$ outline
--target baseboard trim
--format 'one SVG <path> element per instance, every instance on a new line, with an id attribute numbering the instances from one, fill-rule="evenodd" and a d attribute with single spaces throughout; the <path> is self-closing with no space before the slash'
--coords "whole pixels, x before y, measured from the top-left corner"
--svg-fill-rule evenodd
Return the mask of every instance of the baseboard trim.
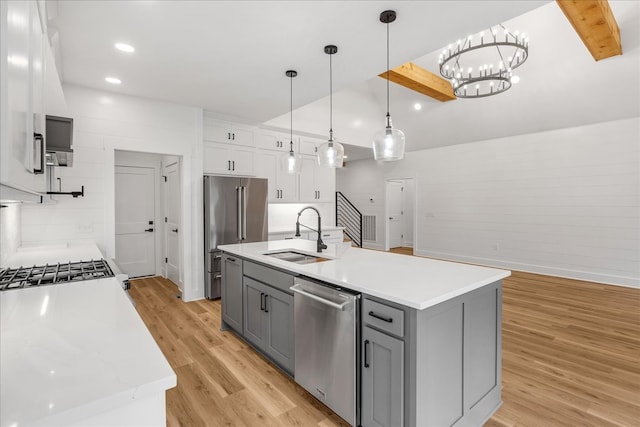
<path id="1" fill-rule="evenodd" d="M 594 272 L 566 269 L 554 267 L 498 260 L 494 259 L 478 257 L 466 256 L 455 254 L 432 251 L 418 250 L 414 249 L 414 255 L 440 259 L 451 261 L 455 261 L 492 267 L 553 276 L 586 281 L 599 283 L 608 285 L 621 286 L 632 288 L 640 288 L 640 278 L 636 278 L 625 276 L 610 275 Z"/>

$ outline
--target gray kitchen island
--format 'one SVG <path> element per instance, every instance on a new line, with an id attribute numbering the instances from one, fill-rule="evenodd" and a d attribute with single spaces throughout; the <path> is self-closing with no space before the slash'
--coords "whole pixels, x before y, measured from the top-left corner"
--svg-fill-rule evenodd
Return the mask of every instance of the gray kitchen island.
<path id="1" fill-rule="evenodd" d="M 315 242 L 297 239 L 222 246 L 222 328 L 233 330 L 292 377 L 296 377 L 294 306 L 293 286 L 298 277 L 359 294 L 355 367 L 357 387 L 354 424 L 365 426 L 481 426 L 501 405 L 501 323 L 502 279 L 510 275 L 510 271 L 350 247 L 343 244 L 331 245 L 320 254 L 316 252 Z M 315 397 L 331 406 L 331 397 L 318 388 L 319 394 L 310 390 Z M 296 259 L 279 255 L 289 252 L 300 255 Z M 330 368 L 325 375 L 330 377 L 334 371 Z"/>

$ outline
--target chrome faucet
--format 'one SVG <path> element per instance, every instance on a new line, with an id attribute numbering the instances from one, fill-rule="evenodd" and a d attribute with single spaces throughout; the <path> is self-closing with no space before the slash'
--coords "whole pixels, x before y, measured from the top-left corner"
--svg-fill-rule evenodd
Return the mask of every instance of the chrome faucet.
<path id="1" fill-rule="evenodd" d="M 319 212 L 316 208 L 311 206 L 307 206 L 300 211 L 297 218 L 296 225 L 296 232 L 295 236 L 300 238 L 300 227 L 301 225 L 306 228 L 312 231 L 317 232 L 318 237 L 317 242 L 317 252 L 320 253 L 322 252 L 322 249 L 327 249 L 327 245 L 322 242 L 321 235 L 321 217 Z M 315 230 L 303 224 L 300 224 L 300 217 L 303 212 L 308 209 L 312 209 L 317 213 L 318 219 L 318 228 L 319 229 Z"/>

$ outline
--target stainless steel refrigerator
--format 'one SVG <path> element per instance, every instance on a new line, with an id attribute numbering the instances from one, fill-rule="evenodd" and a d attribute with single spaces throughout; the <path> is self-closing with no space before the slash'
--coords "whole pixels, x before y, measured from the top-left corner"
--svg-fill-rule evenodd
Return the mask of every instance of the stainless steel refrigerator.
<path id="1" fill-rule="evenodd" d="M 221 262 L 221 253 L 218 249 L 218 245 L 263 241 L 267 241 L 268 227 L 268 215 L 267 202 L 268 188 L 267 179 L 208 176 L 204 176 L 204 213 L 205 245 L 205 297 L 209 299 L 220 298 Z"/>

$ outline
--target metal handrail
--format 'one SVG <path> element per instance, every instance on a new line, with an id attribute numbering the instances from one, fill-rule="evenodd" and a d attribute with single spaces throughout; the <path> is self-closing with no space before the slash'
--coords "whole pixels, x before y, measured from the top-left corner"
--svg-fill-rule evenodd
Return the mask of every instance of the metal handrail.
<path id="1" fill-rule="evenodd" d="M 344 233 L 358 246 L 362 248 L 363 226 L 363 215 L 345 195 L 339 191 L 336 191 L 336 205 L 336 226 L 341 226 L 345 227 Z"/>

